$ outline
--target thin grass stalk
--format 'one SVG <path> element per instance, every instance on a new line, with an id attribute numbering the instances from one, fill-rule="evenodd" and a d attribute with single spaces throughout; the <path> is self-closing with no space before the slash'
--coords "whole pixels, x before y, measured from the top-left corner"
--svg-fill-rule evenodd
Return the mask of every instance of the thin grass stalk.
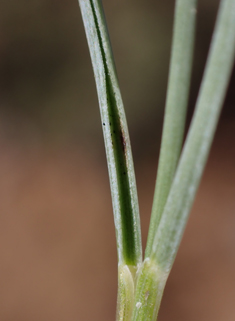
<path id="1" fill-rule="evenodd" d="M 139 212 L 134 170 L 130 142 L 124 109 L 118 83 L 107 29 L 101 1 L 95 0 L 79 0 L 81 10 L 90 52 L 95 78 L 98 96 L 105 144 L 111 188 L 113 207 L 116 231 L 118 252 L 118 260 L 120 264 L 135 265 L 141 262 L 142 258 Z"/>
<path id="2" fill-rule="evenodd" d="M 117 320 L 121 321 L 129 321 L 132 313 L 134 298 L 134 290 L 135 276 L 138 266 L 142 261 L 142 251 L 139 212 L 137 193 L 130 141 L 128 131 L 124 109 L 118 82 L 110 43 L 101 0 L 79 0 L 80 7 L 90 52 L 97 90 L 106 152 L 110 183 L 114 216 L 118 257 L 118 297 Z"/>
<path id="3" fill-rule="evenodd" d="M 168 196 L 180 155 L 181 151 L 185 126 L 185 121 L 190 85 L 194 45 L 196 17 L 196 10 L 197 0 L 176 0 L 173 34 L 173 39 L 167 94 L 162 137 L 159 161 L 156 184 L 153 203 L 145 257 L 149 256 L 152 248 L 153 242 L 164 208 Z"/>
<path id="4" fill-rule="evenodd" d="M 169 271 L 172 266 L 188 217 L 208 156 L 222 107 L 231 74 L 234 61 L 235 49 L 235 0 L 222 0 L 220 4 L 214 32 L 205 70 L 196 105 L 195 111 L 186 141 L 169 195 L 154 241 L 150 257 L 155 260 L 162 269 Z"/>
<path id="5" fill-rule="evenodd" d="M 196 105 L 196 108 L 186 141 L 173 182 L 154 240 L 152 249 L 149 258 L 145 259 L 138 277 L 136 289 L 135 304 L 132 321 L 152 321 L 156 320 L 157 315 L 166 281 L 173 264 L 183 233 L 188 217 L 208 156 L 228 85 L 234 61 L 235 51 L 235 0 L 221 0 L 215 28 L 205 70 Z"/>

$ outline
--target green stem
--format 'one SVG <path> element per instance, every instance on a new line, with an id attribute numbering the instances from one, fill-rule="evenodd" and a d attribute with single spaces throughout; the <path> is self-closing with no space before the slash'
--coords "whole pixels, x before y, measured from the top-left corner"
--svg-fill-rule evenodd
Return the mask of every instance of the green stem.
<path id="1" fill-rule="evenodd" d="M 196 106 L 195 112 L 175 176 L 166 204 L 154 241 L 152 251 L 150 257 L 165 271 L 170 271 L 178 248 L 180 243 L 185 226 L 207 159 L 226 92 L 232 69 L 235 51 L 235 0 L 222 0 L 220 4 L 217 20 L 210 50 Z"/>
<path id="2" fill-rule="evenodd" d="M 124 109 L 118 83 L 110 44 L 102 6 L 101 2 L 97 0 L 79 0 L 81 10 L 94 71 L 99 101 L 102 124 L 108 165 L 115 223 L 118 254 L 118 264 L 135 266 L 142 261 L 142 254 L 140 226 L 138 202 L 135 179 L 130 142 L 125 115 Z"/>
<path id="3" fill-rule="evenodd" d="M 133 314 L 132 321 L 152 321 L 156 320 L 157 315 L 165 284 L 170 271 L 184 231 L 185 226 L 206 162 L 215 131 L 231 73 L 235 54 L 235 0 L 222 0 L 220 6 L 209 54 L 192 122 L 173 182 L 154 240 L 152 249 L 149 258 L 145 259 L 141 271 L 137 280 L 134 309 Z M 146 301 L 147 295 L 152 297 L 149 303 Z"/>
<path id="4" fill-rule="evenodd" d="M 101 1 L 97 0 L 79 0 L 82 16 L 87 38 L 94 72 L 99 102 L 102 123 L 106 152 L 109 174 L 115 225 L 118 256 L 118 281 L 119 286 L 118 293 L 118 297 L 117 320 L 129 321 L 132 313 L 134 297 L 134 290 L 135 276 L 138 266 L 142 261 L 142 252 L 139 211 L 134 169 L 132 158 L 131 147 L 123 104 L 116 74 L 108 33 Z"/>
<path id="5" fill-rule="evenodd" d="M 156 321 L 163 293 L 167 277 L 167 274 L 162 271 L 153 259 L 146 258 L 143 263 L 139 273 L 138 272 L 138 277 L 135 294 L 134 308 L 132 317 L 132 321 Z"/>
<path id="6" fill-rule="evenodd" d="M 118 268 L 118 290 L 117 311 L 116 320 L 119 321 L 130 321 L 132 315 L 134 304 L 135 281 L 135 276 L 136 270 L 132 271 L 126 266 L 128 265 L 119 265 Z"/>
<path id="7" fill-rule="evenodd" d="M 190 81 L 194 43 L 196 12 L 196 6 L 197 0 L 177 0 L 175 10 L 173 41 L 171 57 L 169 77 L 163 131 L 159 162 L 156 185 L 153 203 L 152 212 L 145 257 L 150 255 L 155 234 L 161 218 L 173 179 L 178 162 L 182 146 L 188 98 L 190 85 Z"/>

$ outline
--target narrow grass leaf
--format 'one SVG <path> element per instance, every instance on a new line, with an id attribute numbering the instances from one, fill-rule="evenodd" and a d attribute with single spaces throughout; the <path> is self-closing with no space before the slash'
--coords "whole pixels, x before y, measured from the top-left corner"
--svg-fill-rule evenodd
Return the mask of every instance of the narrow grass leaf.
<path id="1" fill-rule="evenodd" d="M 164 208 L 170 189 L 178 162 L 182 146 L 184 130 L 190 83 L 195 33 L 196 9 L 197 0 L 176 0 L 173 37 L 169 77 L 165 113 L 161 146 L 156 184 L 149 231 L 145 257 L 149 256 L 151 251 L 155 234 L 163 212 Z"/>
<path id="2" fill-rule="evenodd" d="M 156 261 L 160 268 L 168 273 L 171 268 L 182 237 L 187 220 L 206 162 L 215 131 L 233 66 L 235 51 L 235 0 L 222 0 L 220 5 L 208 58 L 198 98 L 194 115 L 186 141 L 166 204 L 154 241 L 150 258 Z"/>
<path id="3" fill-rule="evenodd" d="M 97 0 L 79 0 L 80 7 L 89 47 L 95 78 L 98 96 L 108 165 L 112 198 L 118 253 L 118 258 L 119 264 L 124 265 L 135 266 L 142 261 L 142 253 L 140 227 L 139 212 L 136 186 L 130 142 L 124 109 L 118 83 L 113 59 L 104 15 L 101 1 Z"/>
<path id="4" fill-rule="evenodd" d="M 165 284 L 175 258 L 187 220 L 206 162 L 222 106 L 231 73 L 235 54 L 235 0 L 222 0 L 220 6 L 209 54 L 192 122 L 170 191 L 155 237 L 151 251 L 150 256 L 145 259 L 142 265 L 137 281 L 134 308 L 132 321 L 152 321 L 156 320 Z"/>

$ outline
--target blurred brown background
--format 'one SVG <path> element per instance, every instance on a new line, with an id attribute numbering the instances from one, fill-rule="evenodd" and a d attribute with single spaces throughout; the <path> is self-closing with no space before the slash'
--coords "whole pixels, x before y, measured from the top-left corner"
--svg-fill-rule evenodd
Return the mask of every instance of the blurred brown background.
<path id="1" fill-rule="evenodd" d="M 90 60 L 77 0 L 33 0 L 29 1 L 3 0 L 0 4 L 0 321 L 37 321 L 114 320 L 117 284 L 116 251 L 111 202 L 96 92 Z M 185 234 L 182 244 L 167 285 L 160 312 L 159 321 L 195 321 L 220 320 L 233 321 L 235 317 L 235 161 L 235 99 L 234 92 L 235 78 L 233 74 L 220 123 L 209 160 Z M 131 135 L 140 203 L 143 239 L 145 245 L 154 186 L 166 89 L 172 30 L 174 1 L 145 1 L 103 0 L 105 8 Z M 201 79 L 219 0 L 199 1 L 197 34 L 192 86 L 188 119 L 190 119 Z"/>

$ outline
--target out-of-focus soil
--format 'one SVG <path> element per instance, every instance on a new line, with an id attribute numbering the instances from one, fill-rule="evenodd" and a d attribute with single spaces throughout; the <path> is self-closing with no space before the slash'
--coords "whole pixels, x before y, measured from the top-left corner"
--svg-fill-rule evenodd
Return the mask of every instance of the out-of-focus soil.
<path id="1" fill-rule="evenodd" d="M 0 160 L 0 321 L 35 321 L 114 320 L 116 299 L 117 277 L 115 240 L 110 195 L 106 167 L 89 152 L 80 146 L 72 146 L 65 148 L 28 147 L 1 140 Z M 160 321 L 195 321 L 219 320 L 233 321 L 235 317 L 234 299 L 235 295 L 235 149 L 234 141 L 235 123 L 226 121 L 220 127 L 209 160 L 176 261 L 166 287 L 159 318 Z M 156 167 L 156 162 L 148 161 L 137 164 L 137 179 L 139 190 L 142 226 L 145 244 L 152 198 Z"/>

